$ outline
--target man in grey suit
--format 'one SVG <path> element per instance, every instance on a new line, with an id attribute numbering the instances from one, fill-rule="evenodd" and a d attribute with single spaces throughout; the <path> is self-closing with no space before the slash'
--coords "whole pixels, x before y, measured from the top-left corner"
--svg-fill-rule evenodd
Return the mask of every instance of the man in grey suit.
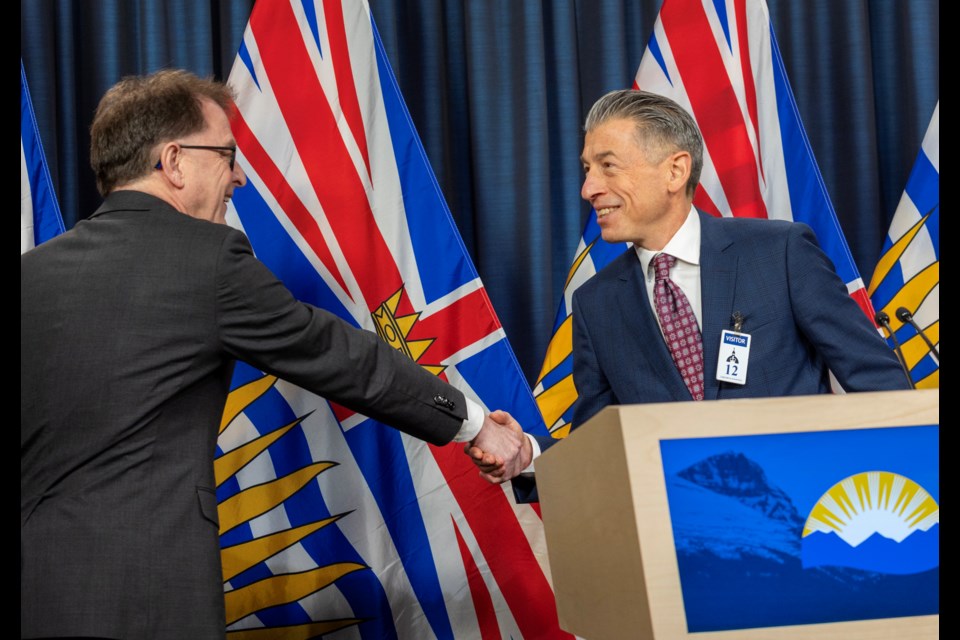
<path id="1" fill-rule="evenodd" d="M 830 391 L 828 370 L 833 372 L 846 391 L 902 390 L 908 387 L 896 358 L 852 299 L 807 225 L 774 220 L 715 218 L 697 211 L 692 203 L 703 163 L 703 140 L 692 116 L 672 100 L 652 93 L 628 90 L 611 92 L 598 100 L 587 116 L 582 161 L 585 174 L 581 195 L 595 208 L 604 241 L 635 245 L 579 288 L 573 296 L 573 376 L 578 395 L 573 418 L 574 430 L 607 405 L 816 394 Z M 521 460 L 508 469 L 485 458 L 478 446 L 469 450 L 483 474 L 491 482 L 504 482 L 556 440 L 528 437 L 530 446 L 517 447 Z M 536 499 L 527 477 L 513 483 L 519 499 Z"/>
<path id="2" fill-rule="evenodd" d="M 91 130 L 91 160 L 104 203 L 90 219 L 21 257 L 21 637 L 67 637 L 206 639 L 224 637 L 224 610 L 213 464 L 218 428 L 235 359 L 239 359 L 428 442 L 471 441 L 498 459 L 515 458 L 517 424 L 501 411 L 488 416 L 459 392 L 367 332 L 358 330 L 322 310 L 298 302 L 253 255 L 245 235 L 223 224 L 228 199 L 247 179 L 235 160 L 236 150 L 227 115 L 233 104 L 227 87 L 177 70 L 121 80 L 100 102 Z"/>

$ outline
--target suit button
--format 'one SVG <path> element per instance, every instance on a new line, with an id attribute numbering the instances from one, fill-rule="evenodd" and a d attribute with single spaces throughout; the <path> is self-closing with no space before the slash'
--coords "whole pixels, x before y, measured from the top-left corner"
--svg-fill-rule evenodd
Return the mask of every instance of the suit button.
<path id="1" fill-rule="evenodd" d="M 444 396 L 437 393 L 433 399 L 436 404 L 444 407 L 451 410 L 455 409 L 455 403 Z"/>

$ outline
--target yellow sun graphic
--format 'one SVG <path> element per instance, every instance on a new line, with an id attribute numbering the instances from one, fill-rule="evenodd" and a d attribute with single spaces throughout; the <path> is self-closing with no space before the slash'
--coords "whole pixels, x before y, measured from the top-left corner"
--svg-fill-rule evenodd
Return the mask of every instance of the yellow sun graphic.
<path id="1" fill-rule="evenodd" d="M 895 473 L 882 471 L 861 472 L 846 478 L 832 487 L 817 501 L 804 526 L 803 538 L 817 531 L 824 533 L 833 532 L 850 545 L 856 547 L 875 533 L 900 543 L 915 530 L 926 531 L 939 522 L 939 505 L 927 491 L 913 480 Z"/>

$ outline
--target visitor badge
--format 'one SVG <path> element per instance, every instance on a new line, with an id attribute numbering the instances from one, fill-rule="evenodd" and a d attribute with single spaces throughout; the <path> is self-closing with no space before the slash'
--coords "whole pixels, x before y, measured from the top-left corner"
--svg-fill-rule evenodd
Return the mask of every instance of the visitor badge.
<path id="1" fill-rule="evenodd" d="M 721 381 L 737 384 L 745 384 L 747 375 L 751 337 L 750 334 L 729 330 L 722 330 L 716 378 Z"/>

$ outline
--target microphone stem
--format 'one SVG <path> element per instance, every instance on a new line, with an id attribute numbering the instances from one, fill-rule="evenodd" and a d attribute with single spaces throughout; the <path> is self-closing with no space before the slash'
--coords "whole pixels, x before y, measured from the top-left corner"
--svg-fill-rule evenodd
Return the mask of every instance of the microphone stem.
<path id="1" fill-rule="evenodd" d="M 896 315 L 899 320 L 904 323 L 909 323 L 911 326 L 922 339 L 928 347 L 928 353 L 932 353 L 936 359 L 939 366 L 939 351 L 916 322 L 912 313 L 905 307 L 901 307 L 896 310 Z"/>
<path id="2" fill-rule="evenodd" d="M 883 327 L 894 343 L 894 350 L 903 372 L 911 389 L 916 389 L 916 388 L 902 352 L 900 343 L 890 325 L 889 320 L 885 313 L 878 313 L 876 319 Z"/>

